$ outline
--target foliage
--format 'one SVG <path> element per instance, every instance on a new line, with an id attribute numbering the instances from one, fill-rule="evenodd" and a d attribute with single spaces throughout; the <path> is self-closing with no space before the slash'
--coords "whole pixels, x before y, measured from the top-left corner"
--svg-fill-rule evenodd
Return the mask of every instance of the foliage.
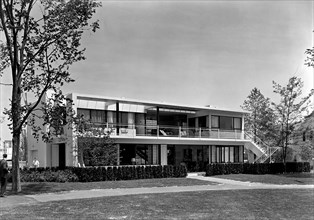
<path id="1" fill-rule="evenodd" d="M 270 144 L 274 142 L 275 121 L 275 117 L 274 112 L 271 107 L 270 99 L 265 97 L 257 88 L 254 88 L 246 99 L 241 107 L 245 110 L 251 113 L 245 115 L 245 130 L 253 134 L 255 139 L 254 141 L 257 142 L 256 138 L 259 139 L 266 143 Z"/>
<path id="2" fill-rule="evenodd" d="M 246 163 L 243 164 L 239 163 L 218 163 L 208 164 L 206 168 L 206 176 L 218 175 L 235 174 L 240 174 L 238 173 L 247 174 L 277 174 L 287 172 L 310 172 L 310 166 L 309 162 L 289 162 L 287 163 L 286 164 L 286 170 L 285 172 L 285 167 L 283 163 L 254 163 L 256 164 Z"/>
<path id="3" fill-rule="evenodd" d="M 127 166 L 91 167 L 81 168 L 83 167 L 75 167 L 69 168 L 77 175 L 80 182 L 106 181 L 132 180 L 139 179 L 165 178 L 172 178 L 187 177 L 187 171 L 185 166 L 176 166 L 166 165 L 164 166 L 158 165 L 156 166 Z"/>
<path id="4" fill-rule="evenodd" d="M 39 170 L 31 169 L 25 169 L 21 171 L 21 182 L 76 182 L 78 181 L 78 177 L 70 170 L 66 170 L 68 169 L 62 170 L 53 169 L 47 168 L 49 169 L 37 169 Z"/>
<path id="5" fill-rule="evenodd" d="M 114 142 L 109 136 L 110 135 L 103 135 L 103 137 L 80 137 L 78 138 L 78 142 L 79 160 L 80 164 L 88 166 L 99 166 L 116 165 L 118 154 L 118 148 L 116 144 Z"/>
<path id="6" fill-rule="evenodd" d="M 271 156 L 273 162 L 278 163 L 282 162 L 283 160 L 283 148 L 281 148 L 273 154 L 272 157 Z M 294 151 L 293 146 L 286 148 L 286 156 L 285 160 L 288 161 L 294 161 L 295 157 L 294 159 L 295 149 Z"/>
<path id="7" fill-rule="evenodd" d="M 304 52 L 307 54 L 307 57 L 305 61 L 305 64 L 310 67 L 310 66 L 314 67 L 314 47 L 310 49 L 308 49 Z"/>
<path id="8" fill-rule="evenodd" d="M 313 160 L 314 156 L 314 146 L 312 142 L 308 141 L 305 142 L 305 143 L 301 145 L 301 150 L 300 155 L 302 160 L 308 161 Z"/>
<path id="9" fill-rule="evenodd" d="M 0 30 L 3 34 L 5 38 L 5 42 L 0 42 L 0 77 L 6 68 L 10 68 L 12 79 L 12 84 L 11 107 L 4 112 L 9 115 L 13 137 L 13 189 L 17 192 L 21 190 L 19 182 L 19 159 L 20 137 L 22 127 L 27 123 L 34 126 L 34 134 L 40 131 L 41 127 L 34 124 L 34 118 L 39 116 L 43 120 L 52 119 L 44 115 L 48 112 L 43 108 L 38 108 L 48 90 L 52 90 L 62 98 L 60 87 L 65 83 L 74 82 L 70 75 L 69 68 L 71 64 L 85 59 L 84 54 L 85 49 L 81 47 L 81 37 L 85 30 L 95 31 L 99 26 L 97 21 L 89 24 L 89 21 L 95 12 L 95 8 L 101 5 L 93 0 L 57 0 L 53 1 L 49 0 L 14 0 L 10 1 L 4 0 L 0 0 Z M 34 103 L 21 103 L 23 93 L 30 93 L 35 100 Z M 61 103 L 57 100 L 56 104 Z M 47 120 L 43 123 L 49 123 Z M 41 107 L 48 107 L 44 105 Z"/>
<path id="10" fill-rule="evenodd" d="M 276 113 L 277 117 L 277 121 L 279 125 L 278 145 L 282 147 L 283 162 L 286 162 L 287 151 L 289 144 L 289 140 L 291 135 L 295 129 L 295 125 L 302 120 L 302 114 L 304 114 L 308 107 L 310 98 L 313 94 L 314 90 L 313 90 L 305 97 L 301 98 L 302 93 L 303 83 L 300 78 L 295 77 L 291 77 L 287 85 L 286 86 L 282 86 L 273 81 L 274 92 L 280 96 L 280 101 L 278 104 L 272 103 Z"/>

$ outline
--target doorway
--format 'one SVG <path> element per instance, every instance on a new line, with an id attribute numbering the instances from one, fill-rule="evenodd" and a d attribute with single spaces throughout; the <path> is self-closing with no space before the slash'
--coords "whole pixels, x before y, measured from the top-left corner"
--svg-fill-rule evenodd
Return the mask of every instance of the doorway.
<path id="1" fill-rule="evenodd" d="M 61 144 L 59 144 L 59 168 L 64 169 L 66 165 L 66 159 L 65 144 L 63 143 Z"/>

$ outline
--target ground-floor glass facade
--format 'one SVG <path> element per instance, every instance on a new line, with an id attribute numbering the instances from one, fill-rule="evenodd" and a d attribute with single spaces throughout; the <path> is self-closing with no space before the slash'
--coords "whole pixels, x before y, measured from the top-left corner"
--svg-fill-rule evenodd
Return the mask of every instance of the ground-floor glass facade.
<path id="1" fill-rule="evenodd" d="M 183 165 L 187 166 L 188 171 L 201 171 L 205 170 L 206 165 L 210 163 L 242 163 L 244 158 L 243 159 L 244 147 L 242 146 L 235 146 L 213 145 L 160 145 L 154 144 L 150 145 L 140 144 L 120 144 L 120 157 L 119 165 L 157 165 L 161 164 L 176 165 Z"/>

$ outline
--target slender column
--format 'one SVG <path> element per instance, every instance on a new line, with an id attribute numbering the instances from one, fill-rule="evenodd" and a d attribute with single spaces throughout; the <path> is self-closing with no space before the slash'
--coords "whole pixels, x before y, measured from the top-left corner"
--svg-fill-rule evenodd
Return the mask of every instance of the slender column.
<path id="1" fill-rule="evenodd" d="M 156 110 L 157 108 L 156 115 L 157 121 L 157 125 L 159 125 L 159 107 L 157 106 Z"/>
<path id="2" fill-rule="evenodd" d="M 116 105 L 116 116 L 117 130 L 117 135 L 119 135 L 119 125 L 120 121 L 119 112 L 119 102 L 117 102 Z"/>
<path id="3" fill-rule="evenodd" d="M 120 165 L 120 144 L 117 144 L 117 165 Z"/>

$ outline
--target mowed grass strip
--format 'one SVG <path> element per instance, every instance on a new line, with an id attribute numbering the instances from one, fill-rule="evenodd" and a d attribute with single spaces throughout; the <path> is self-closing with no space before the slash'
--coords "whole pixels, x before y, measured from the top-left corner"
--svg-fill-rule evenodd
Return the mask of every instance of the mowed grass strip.
<path id="1" fill-rule="evenodd" d="M 19 206 L 18 208 L 11 207 L 0 211 L 0 219 L 102 219 L 304 219 L 308 220 L 313 219 L 314 213 L 314 197 L 312 189 L 292 189 L 268 190 L 262 189 L 260 190 L 240 190 L 218 191 L 191 192 L 160 194 L 152 194 L 96 198 L 53 202 L 39 203 L 32 205 Z"/>
<path id="2" fill-rule="evenodd" d="M 290 173 L 286 174 L 279 174 L 275 175 L 267 174 L 263 175 L 245 174 L 238 174 L 222 175 L 212 176 L 215 177 L 225 179 L 226 179 L 249 182 L 256 182 L 270 184 L 277 184 L 281 185 L 286 184 L 309 185 L 313 185 L 314 183 L 314 173 Z"/>
<path id="3" fill-rule="evenodd" d="M 217 185 L 218 183 L 186 178 L 167 178 L 163 179 L 145 179 L 139 180 L 117 181 L 113 181 L 91 182 L 69 182 L 65 183 L 47 182 L 32 182 L 34 183 L 28 182 L 22 183 L 22 192 L 18 193 L 21 195 L 27 195 L 45 193 L 55 193 L 74 190 L 80 190 L 103 189 L 131 188 L 154 187 L 158 187 L 181 186 L 206 185 Z M 11 195 L 13 194 L 11 190 L 11 185 L 9 182 L 7 189 L 7 195 Z"/>

